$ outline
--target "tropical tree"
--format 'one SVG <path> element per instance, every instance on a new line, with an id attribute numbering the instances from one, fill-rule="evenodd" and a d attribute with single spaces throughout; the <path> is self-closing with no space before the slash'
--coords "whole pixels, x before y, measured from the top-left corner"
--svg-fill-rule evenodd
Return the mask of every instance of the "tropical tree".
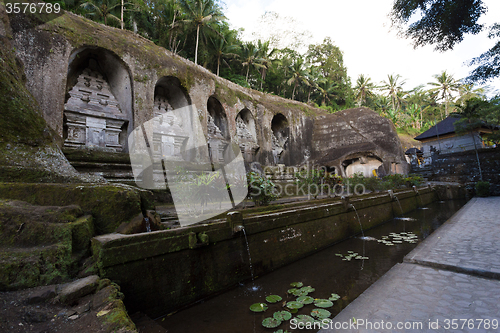
<path id="1" fill-rule="evenodd" d="M 304 60 L 305 59 L 299 58 L 290 66 L 290 72 L 291 76 L 287 82 L 288 86 L 293 86 L 292 96 L 291 99 L 295 99 L 295 92 L 297 87 L 302 84 L 309 86 L 308 75 L 308 69 L 305 67 Z"/>
<path id="2" fill-rule="evenodd" d="M 275 58 L 275 56 L 279 49 L 274 48 L 270 50 L 270 41 L 262 42 L 259 38 L 258 43 L 259 57 L 261 65 L 264 66 L 260 70 L 261 75 L 260 90 L 262 90 L 263 86 L 268 70 L 273 63 L 279 62 L 279 60 Z"/>
<path id="3" fill-rule="evenodd" d="M 318 84 L 318 92 L 321 98 L 321 106 L 326 106 L 326 100 L 330 101 L 332 97 L 336 97 L 335 91 L 338 86 L 336 83 L 325 79 Z"/>
<path id="4" fill-rule="evenodd" d="M 87 13 L 86 15 L 92 17 L 103 18 L 105 26 L 109 20 L 113 21 L 119 23 L 121 22 L 120 18 L 119 18 L 112 13 L 116 12 L 120 7 L 122 3 L 112 0 L 92 0 L 85 2 L 80 5 Z"/>
<path id="5" fill-rule="evenodd" d="M 238 45 L 232 43 L 235 38 L 236 31 L 232 30 L 224 32 L 220 30 L 218 35 L 210 38 L 212 48 L 212 52 L 216 60 L 217 66 L 216 73 L 219 77 L 219 71 L 221 63 L 226 65 L 226 66 L 230 67 L 229 63 L 225 59 L 236 58 L 239 56 L 236 52 L 240 49 Z"/>
<path id="6" fill-rule="evenodd" d="M 488 102 L 477 98 L 472 98 L 467 100 L 464 105 L 457 105 L 457 110 L 454 114 L 461 118 L 454 123 L 455 131 L 459 134 L 469 133 L 471 135 L 473 142 L 477 160 L 480 178 L 480 181 L 483 181 L 481 166 L 478 153 L 478 150 L 474 133 L 474 130 L 482 126 L 483 121 L 481 119 L 482 114 L 482 110 L 487 106 Z"/>
<path id="7" fill-rule="evenodd" d="M 247 68 L 246 73 L 246 81 L 248 84 L 249 72 L 251 67 L 258 69 L 258 70 L 265 67 L 262 63 L 262 60 L 259 56 L 259 50 L 257 46 L 250 42 L 246 42 L 248 43 L 243 44 L 241 58 L 242 62 L 242 66 Z"/>
<path id="8" fill-rule="evenodd" d="M 428 84 L 436 87 L 429 90 L 430 92 L 435 94 L 445 105 L 445 116 L 448 116 L 449 112 L 448 108 L 450 101 L 453 101 L 453 93 L 458 91 L 460 87 L 459 81 L 454 79 L 452 75 L 447 74 L 445 70 L 441 74 L 437 75 L 437 74 L 433 76 L 437 82 L 429 82 Z"/>
<path id="9" fill-rule="evenodd" d="M 458 88 L 459 97 L 456 102 L 463 105 L 469 99 L 473 98 L 477 98 L 484 99 L 485 97 L 486 89 L 482 87 L 477 87 L 472 83 L 468 83 L 464 84 L 461 84 Z"/>
<path id="10" fill-rule="evenodd" d="M 196 29 L 195 59 L 194 60 L 195 64 L 197 64 L 198 58 L 198 51 L 200 34 L 204 35 L 204 30 L 207 29 L 216 33 L 215 24 L 225 18 L 219 5 L 215 0 L 178 0 L 181 7 L 184 13 L 185 17 L 182 21 L 185 25 Z"/>
<path id="11" fill-rule="evenodd" d="M 367 77 L 366 77 L 362 74 L 360 74 L 357 80 L 357 83 L 355 88 L 354 86 L 355 94 L 355 99 L 357 102 L 358 106 L 362 106 L 366 101 L 367 96 L 368 97 L 373 97 L 374 95 L 373 90 L 377 87 L 371 82 L 371 78 Z"/>
<path id="12" fill-rule="evenodd" d="M 379 88 L 383 91 L 387 91 L 387 96 L 391 98 L 392 105 L 392 109 L 397 113 L 399 106 L 400 95 L 397 94 L 403 91 L 402 85 L 406 84 L 404 80 L 399 82 L 397 81 L 401 79 L 401 77 L 398 73 L 397 75 L 388 75 L 388 80 L 382 82 L 382 86 Z"/>

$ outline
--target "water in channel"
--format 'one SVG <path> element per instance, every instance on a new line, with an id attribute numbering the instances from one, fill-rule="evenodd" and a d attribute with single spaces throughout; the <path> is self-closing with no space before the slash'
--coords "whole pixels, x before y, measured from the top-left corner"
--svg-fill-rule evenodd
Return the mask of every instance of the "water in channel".
<path id="1" fill-rule="evenodd" d="M 282 307 L 282 302 L 295 300 L 297 296 L 287 295 L 291 282 L 301 282 L 306 286 L 311 286 L 316 289 L 308 296 L 328 299 L 333 292 L 342 297 L 334 302 L 334 306 L 326 309 L 332 313 L 331 319 L 393 266 L 403 261 L 404 256 L 448 219 L 466 203 L 462 200 L 434 202 L 423 209 L 418 209 L 388 221 L 383 224 L 364 232 L 364 238 L 359 235 L 334 245 L 263 276 L 256 278 L 236 288 L 171 315 L 156 320 L 171 333 L 231 333 L 235 332 L 246 333 L 274 332 L 281 329 L 293 332 L 308 332 L 304 330 L 291 330 L 288 321 L 273 329 L 262 327 L 262 320 L 273 316 L 274 311 L 289 310 Z M 413 235 L 416 242 L 398 241 L 390 246 L 376 240 L 391 241 L 391 235 Z M 268 303 L 270 308 L 262 313 L 254 313 L 249 310 L 250 305 L 260 302 Z M 360 259 L 341 260 L 352 251 L 369 258 L 364 260 Z M 284 300 L 275 304 L 270 304 L 264 298 L 270 295 L 280 295 Z M 311 304 L 299 310 L 294 316 L 301 314 L 310 315 L 315 306 Z"/>

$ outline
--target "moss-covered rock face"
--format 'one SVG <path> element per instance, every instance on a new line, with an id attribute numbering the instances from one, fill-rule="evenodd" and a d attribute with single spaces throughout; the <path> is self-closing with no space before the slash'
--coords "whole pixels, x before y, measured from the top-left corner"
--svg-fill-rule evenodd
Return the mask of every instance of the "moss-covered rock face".
<path id="1" fill-rule="evenodd" d="M 26 79 L 22 62 L 17 58 L 9 38 L 11 31 L 9 24 L 9 19 L 5 12 L 4 4 L 0 4 L 0 31 L 6 31 L 0 38 L 0 89 L 0 181 L 60 182 L 75 182 L 96 181 L 100 178 L 80 175 L 68 162 L 60 150 L 54 138 L 54 132 L 47 124 L 40 111 L 39 105 L 35 99 L 25 87 Z"/>
<path id="2" fill-rule="evenodd" d="M 58 205 L 62 206 L 69 205 L 78 205 L 84 212 L 92 215 L 94 219 L 94 225 L 96 234 L 104 234 L 113 232 L 121 223 L 130 221 L 134 217 L 141 213 L 142 209 L 141 205 L 145 207 L 150 206 L 151 202 L 141 203 L 141 193 L 143 193 L 143 197 L 147 198 L 147 191 L 142 191 L 130 186 L 120 185 L 98 185 L 46 184 L 0 183 L 0 198 L 19 200 L 23 200 L 35 205 L 49 206 Z"/>

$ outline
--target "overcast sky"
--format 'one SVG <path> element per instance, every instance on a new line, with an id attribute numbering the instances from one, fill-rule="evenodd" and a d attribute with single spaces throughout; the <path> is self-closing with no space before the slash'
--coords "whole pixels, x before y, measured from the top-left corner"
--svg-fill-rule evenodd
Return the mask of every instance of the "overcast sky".
<path id="1" fill-rule="evenodd" d="M 344 53 L 344 63 L 354 86 L 359 73 L 370 77 L 375 84 L 387 79 L 387 74 L 400 74 L 406 81 L 405 90 L 434 81 L 433 75 L 438 74 L 445 70 L 457 79 L 465 78 L 472 69 L 464 63 L 486 51 L 494 45 L 495 39 L 488 39 L 486 31 L 478 35 L 466 37 L 463 42 L 457 45 L 454 50 L 441 53 L 433 50 L 432 46 L 422 47 L 414 49 L 409 40 L 398 37 L 396 31 L 392 30 L 388 15 L 394 0 L 255 0 L 223 0 L 226 5 L 225 13 L 232 27 L 245 29 L 244 40 L 253 40 L 252 32 L 259 29 L 258 22 L 261 16 L 267 11 L 277 12 L 280 16 L 293 17 L 298 23 L 297 30 L 309 30 L 313 37 L 306 44 L 321 43 L 327 35 Z M 480 19 L 480 23 L 489 25 L 500 19 L 500 0 L 483 0 L 489 11 Z M 500 77 L 488 83 L 494 92 L 500 93 Z"/>

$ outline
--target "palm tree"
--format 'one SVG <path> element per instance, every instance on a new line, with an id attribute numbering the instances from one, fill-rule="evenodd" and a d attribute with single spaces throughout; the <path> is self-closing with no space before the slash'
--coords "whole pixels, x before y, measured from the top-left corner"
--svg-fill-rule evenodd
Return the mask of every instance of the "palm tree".
<path id="1" fill-rule="evenodd" d="M 399 98 L 398 93 L 402 93 L 402 87 L 405 83 L 405 81 L 399 82 L 397 81 L 402 78 L 401 77 L 398 73 L 397 75 L 388 75 L 388 80 L 382 82 L 383 84 L 381 88 L 380 89 L 384 91 L 387 91 L 387 96 L 391 97 L 392 105 L 392 109 L 396 112 L 398 111 L 399 105 Z"/>
<path id="2" fill-rule="evenodd" d="M 272 64 L 278 62 L 280 61 L 276 58 L 275 60 L 275 55 L 278 50 L 275 48 L 269 51 L 269 47 L 270 41 L 262 42 L 259 38 L 257 47 L 259 50 L 259 57 L 261 60 L 261 64 L 265 67 L 262 67 L 260 71 L 261 73 L 261 79 L 260 90 L 262 90 L 263 84 L 265 80 L 267 73 L 267 71 Z"/>
<path id="3" fill-rule="evenodd" d="M 295 96 L 295 92 L 297 87 L 301 84 L 304 84 L 308 86 L 310 85 L 308 79 L 307 80 L 308 71 L 304 66 L 304 61 L 302 58 L 298 58 L 290 67 L 290 71 L 291 77 L 287 82 L 287 84 L 291 86 L 293 83 L 293 88 L 292 95 L 291 99 L 293 100 Z"/>
<path id="4" fill-rule="evenodd" d="M 107 25 L 108 19 L 112 20 L 120 24 L 120 18 L 119 18 L 111 13 L 118 9 L 117 8 L 121 6 L 121 2 L 113 3 L 112 4 L 112 0 L 90 0 L 80 5 L 84 10 L 88 11 L 87 15 L 92 17 L 96 16 L 104 19 L 104 24 Z"/>
<path id="5" fill-rule="evenodd" d="M 437 82 L 429 82 L 428 84 L 436 87 L 429 90 L 429 91 L 439 97 L 439 99 L 445 103 L 445 116 L 448 116 L 449 113 L 448 108 L 449 102 L 453 100 L 452 92 L 457 92 L 460 86 L 459 81 L 454 79 L 452 75 L 447 74 L 445 70 L 439 75 L 437 74 L 433 76 Z"/>
<path id="6" fill-rule="evenodd" d="M 212 46 L 212 51 L 216 59 L 217 64 L 217 68 L 216 72 L 219 77 L 219 71 L 221 63 L 223 63 L 227 66 L 230 67 L 226 59 L 230 58 L 234 58 L 238 57 L 237 51 L 239 50 L 239 46 L 235 44 L 229 44 L 230 41 L 234 40 L 235 31 L 227 31 L 225 34 L 219 31 L 219 35 L 214 38 L 210 38 Z"/>
<path id="7" fill-rule="evenodd" d="M 335 90 L 338 86 L 336 82 L 330 81 L 328 79 L 324 79 L 326 80 L 323 80 L 319 83 L 317 88 L 322 100 L 321 99 L 321 104 L 322 106 L 326 106 L 326 100 L 331 101 L 330 97 L 332 97 L 336 96 L 335 91 Z"/>
<path id="8" fill-rule="evenodd" d="M 265 66 L 261 64 L 262 60 L 259 56 L 259 50 L 253 43 L 249 42 L 248 42 L 244 44 L 243 43 L 242 54 L 242 64 L 243 68 L 247 66 L 246 77 L 246 81 L 248 84 L 248 80 L 250 67 L 254 67 L 258 69 L 265 67 Z"/>
<path id="9" fill-rule="evenodd" d="M 486 89 L 481 87 L 477 88 L 471 83 L 467 84 L 464 84 L 460 85 L 458 91 L 460 96 L 457 101 L 458 104 L 464 105 L 464 103 L 468 100 L 472 98 L 480 98 L 480 99 L 484 98 L 484 97 L 486 93 Z"/>
<path id="10" fill-rule="evenodd" d="M 184 24 L 189 25 L 196 28 L 195 64 L 197 64 L 198 56 L 198 51 L 200 32 L 203 34 L 203 30 L 206 28 L 217 33 L 216 29 L 212 25 L 211 23 L 215 23 L 225 18 L 217 2 L 213 0 L 179 0 L 179 3 L 186 17 L 183 21 Z"/>
<path id="11" fill-rule="evenodd" d="M 366 77 L 362 74 L 360 74 L 357 80 L 357 84 L 354 88 L 356 95 L 355 99 L 356 99 L 358 106 L 362 106 L 365 101 L 366 103 L 366 99 L 367 97 L 371 97 L 375 96 L 372 90 L 373 89 L 377 87 L 371 82 L 370 83 L 371 79 L 372 78 Z"/>

